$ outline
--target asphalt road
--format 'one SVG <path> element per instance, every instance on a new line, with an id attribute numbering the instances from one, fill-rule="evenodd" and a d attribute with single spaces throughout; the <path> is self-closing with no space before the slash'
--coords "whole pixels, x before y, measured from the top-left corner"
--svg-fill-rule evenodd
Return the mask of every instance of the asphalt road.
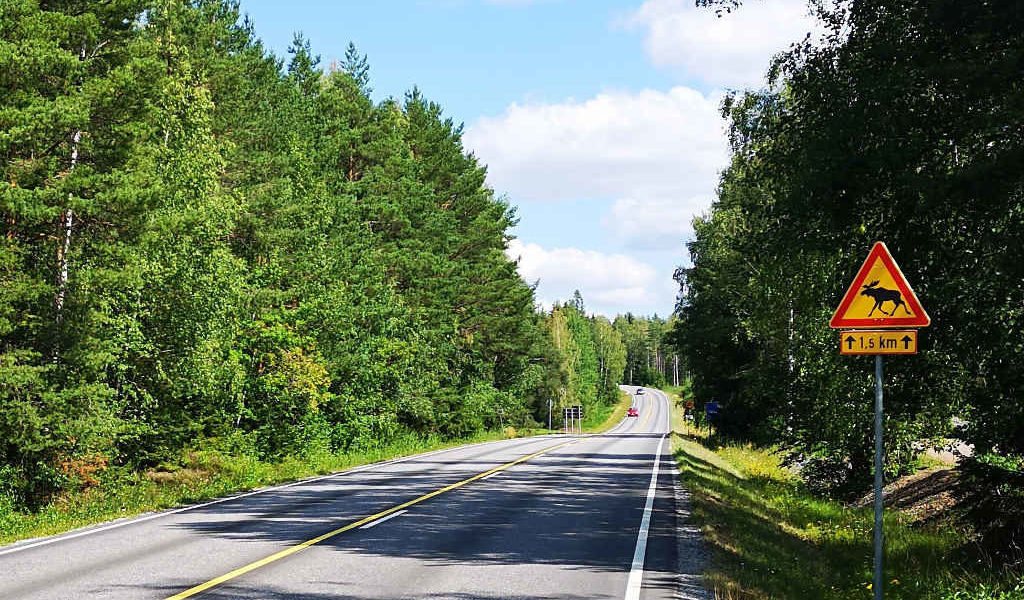
<path id="1" fill-rule="evenodd" d="M 705 598 L 698 579 L 702 561 L 697 533 L 685 524 L 685 498 L 677 487 L 666 434 L 670 427 L 668 399 L 658 391 L 634 397 L 641 416 L 627 419 L 607 434 L 580 437 L 559 435 L 471 445 L 380 464 L 225 499 L 0 548 L 0 599 L 237 599 L 625 599 Z"/>

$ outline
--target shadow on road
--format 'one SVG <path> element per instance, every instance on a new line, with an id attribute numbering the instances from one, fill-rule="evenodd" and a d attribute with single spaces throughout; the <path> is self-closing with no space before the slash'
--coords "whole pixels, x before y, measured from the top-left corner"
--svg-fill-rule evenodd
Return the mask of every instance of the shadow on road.
<path id="1" fill-rule="evenodd" d="M 379 559 L 418 559 L 424 566 L 469 568 L 484 565 L 554 565 L 563 570 L 615 573 L 629 572 L 654 458 L 652 451 L 622 451 L 653 447 L 645 438 L 662 436 L 610 435 L 587 442 L 599 444 L 595 451 L 576 454 L 570 448 L 543 456 L 409 507 L 409 513 L 370 529 L 354 529 L 320 542 L 315 548 L 319 553 L 327 549 L 345 554 L 345 560 L 372 561 Z M 194 510 L 194 519 L 175 525 L 206 536 L 221 536 L 245 542 L 274 541 L 283 548 L 318 536 L 489 469 L 494 463 L 428 458 L 416 461 L 418 468 L 429 464 L 429 471 L 402 475 L 365 473 L 344 482 L 330 481 L 294 487 L 286 493 Z M 669 454 L 664 452 L 646 558 L 645 587 L 674 591 L 678 586 L 676 540 L 676 508 Z M 278 594 L 271 589 L 245 590 L 245 578 L 205 593 L 202 598 L 348 598 L 352 591 L 351 582 L 330 596 Z M 425 598 L 512 598 L 516 596 L 446 593 Z M 569 590 L 557 598 L 578 598 Z M 637 443 L 624 443 L 619 438 L 629 438 Z"/>

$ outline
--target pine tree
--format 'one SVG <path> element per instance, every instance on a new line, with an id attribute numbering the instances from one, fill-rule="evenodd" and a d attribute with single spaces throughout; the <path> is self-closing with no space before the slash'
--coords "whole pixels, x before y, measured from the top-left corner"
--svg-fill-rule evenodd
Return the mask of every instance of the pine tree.
<path id="1" fill-rule="evenodd" d="M 369 96 L 372 92 L 372 88 L 369 87 L 369 66 L 367 54 L 360 54 L 354 43 L 350 41 L 346 49 L 343 70 L 356 84 L 359 89 L 364 95 Z"/>

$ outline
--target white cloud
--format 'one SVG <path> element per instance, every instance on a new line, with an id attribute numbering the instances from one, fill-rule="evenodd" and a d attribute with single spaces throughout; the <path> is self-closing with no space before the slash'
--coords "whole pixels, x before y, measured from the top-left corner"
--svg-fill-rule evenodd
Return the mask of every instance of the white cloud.
<path id="1" fill-rule="evenodd" d="M 681 251 L 684 240 L 693 234 L 692 219 L 710 205 L 712 197 L 703 195 L 677 199 L 668 199 L 650 198 L 646 199 L 626 198 L 617 200 L 609 212 L 602 220 L 602 225 L 615 231 L 626 239 L 629 246 L 639 249 L 652 250 L 672 249 L 677 253 Z"/>
<path id="2" fill-rule="evenodd" d="M 513 104 L 499 117 L 479 119 L 465 134 L 466 143 L 488 167 L 488 182 L 499 192 L 508 192 L 512 202 L 603 199 L 616 201 L 613 208 L 603 220 L 603 226 L 632 248 L 680 252 L 682 240 L 691 229 L 692 217 L 708 208 L 717 184 L 719 171 L 728 163 L 724 120 L 719 115 L 720 94 L 704 94 L 685 87 L 675 87 L 668 91 L 606 92 L 588 100 L 546 104 L 541 103 Z"/>
<path id="3" fill-rule="evenodd" d="M 531 284 L 539 280 L 537 296 L 543 306 L 549 309 L 554 301 L 571 299 L 574 291 L 579 288 L 589 311 L 611 316 L 628 311 L 642 313 L 655 310 L 665 304 L 664 300 L 675 293 L 674 283 L 653 267 L 626 255 L 586 251 L 575 248 L 557 248 L 547 249 L 537 244 L 513 240 L 506 253 L 510 259 L 519 261 L 518 268 L 521 277 Z"/>
<path id="4" fill-rule="evenodd" d="M 647 90 L 636 92 L 606 92 L 584 102 L 570 101 L 554 104 L 511 104 L 502 116 L 481 118 L 466 132 L 465 141 L 489 167 L 489 182 L 497 191 L 510 193 L 513 201 L 632 197 L 685 198 L 710 192 L 727 157 L 723 122 L 718 113 L 719 94 L 706 95 L 685 87 L 676 87 L 666 92 Z"/>
<path id="5" fill-rule="evenodd" d="M 648 0 L 622 22 L 628 27 L 646 28 L 646 50 L 654 65 L 676 69 L 684 76 L 698 79 L 708 85 L 737 89 L 762 87 L 771 58 L 805 36 L 809 32 L 819 33 L 823 30 L 816 18 L 809 16 L 807 0 L 793 0 L 747 1 L 738 9 L 718 17 L 712 9 L 696 7 L 694 0 Z"/>

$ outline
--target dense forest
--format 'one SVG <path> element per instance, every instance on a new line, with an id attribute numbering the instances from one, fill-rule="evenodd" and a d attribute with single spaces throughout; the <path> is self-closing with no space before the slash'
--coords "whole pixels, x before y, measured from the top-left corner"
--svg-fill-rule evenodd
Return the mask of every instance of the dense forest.
<path id="1" fill-rule="evenodd" d="M 628 313 L 615 318 L 613 326 L 620 334 L 626 349 L 626 363 L 623 374 L 623 382 L 635 385 L 658 387 L 669 385 L 678 385 L 687 378 L 673 334 L 676 318 L 662 319 L 655 315 L 651 317 L 638 317 Z"/>
<path id="2" fill-rule="evenodd" d="M 562 387 L 556 392 L 564 405 L 585 404 L 593 397 L 610 404 L 617 396 L 617 383 L 643 386 L 660 387 L 673 382 L 673 377 L 682 377 L 671 336 L 671 322 L 657 317 L 640 317 L 629 313 L 618 316 L 612 321 L 602 316 L 586 316 L 582 297 L 577 290 L 573 299 L 563 304 L 556 302 L 549 316 L 545 317 L 552 339 L 562 355 Z"/>
<path id="3" fill-rule="evenodd" d="M 184 448 L 203 443 L 266 460 L 315 452 L 354 453 L 412 435 L 456 439 L 487 429 L 546 425 L 548 407 L 580 403 L 590 412 L 615 403 L 628 356 L 635 363 L 646 342 L 622 342 L 628 328 L 585 313 L 581 296 L 545 312 L 535 307 L 534 286 L 522 280 L 506 252 L 516 211 L 485 184 L 485 169 L 461 144 L 462 129 L 415 88 L 401 100 L 372 101 L 368 58 L 351 45 L 342 63 L 324 66 L 301 35 L 282 60 L 263 47 L 233 1 L 154 2 L 129 0 L 107 2 L 14 0 L 0 5 L 0 430 L 0 510 L 32 510 L 101 481 L 109 474 L 172 463 Z"/>
<path id="4" fill-rule="evenodd" d="M 723 174 L 712 210 L 695 222 L 696 238 L 689 246 L 693 267 L 677 271 L 683 294 L 674 331 L 699 403 L 717 399 L 723 406 L 718 425 L 722 435 L 785 445 L 810 485 L 830 493 L 863 492 L 872 475 L 872 359 L 838 355 L 838 334 L 828 328 L 829 318 L 874 241 L 885 240 L 932 318 L 932 327 L 921 331 L 921 354 L 886 360 L 886 473 L 889 478 L 909 470 L 923 444 L 941 445 L 954 437 L 973 445 L 974 456 L 962 464 L 980 532 L 996 555 L 1021 565 L 1024 532 L 1024 265 L 1017 254 L 1024 246 L 1024 5 L 1021 1 L 862 0 L 822 4 L 821 15 L 828 32 L 823 42 L 809 38 L 778 57 L 769 73 L 775 84 L 767 90 L 729 95 L 722 108 L 730 124 L 731 164 Z M 740 3 L 704 1 L 725 13 Z"/>

